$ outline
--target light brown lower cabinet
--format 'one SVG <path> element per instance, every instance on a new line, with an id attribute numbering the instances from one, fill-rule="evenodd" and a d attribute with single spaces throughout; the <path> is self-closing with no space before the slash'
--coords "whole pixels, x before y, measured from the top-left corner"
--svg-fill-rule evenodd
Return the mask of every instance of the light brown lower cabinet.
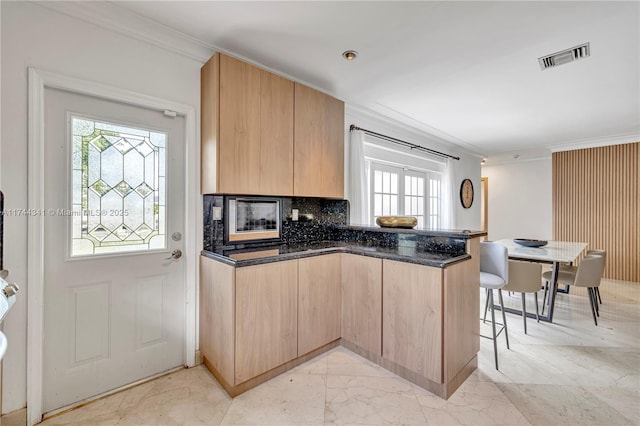
<path id="1" fill-rule="evenodd" d="M 201 255 L 200 264 L 200 350 L 207 365 L 230 393 L 239 393 L 271 377 L 255 378 L 277 368 L 286 369 L 285 364 L 304 356 L 314 356 L 313 352 L 339 339 L 341 331 L 341 253 L 237 268 Z"/>
<path id="2" fill-rule="evenodd" d="M 477 367 L 477 355 L 479 348 L 479 238 L 467 241 L 467 251 L 473 258 L 442 268 L 345 254 L 343 260 L 343 311 L 342 344 L 347 348 L 443 398 L 449 398 Z"/>
<path id="3" fill-rule="evenodd" d="M 200 350 L 208 365 L 214 369 L 217 376 L 225 382 L 225 386 L 232 387 L 248 380 L 289 361 L 297 356 L 297 283 L 298 261 L 294 260 L 239 268 L 202 256 L 200 282 Z"/>
<path id="4" fill-rule="evenodd" d="M 200 260 L 199 326 L 199 335 L 200 351 L 210 365 L 225 382 L 233 385 L 235 381 L 235 291 L 235 278 L 236 268 L 201 255 Z"/>
<path id="5" fill-rule="evenodd" d="M 443 293 L 443 269 L 395 261 L 383 260 L 383 304 L 382 308 L 383 330 L 382 356 L 387 359 L 435 382 L 442 383 L 443 375 L 442 353 Z"/>
<path id="6" fill-rule="evenodd" d="M 292 260 L 240 268 L 236 269 L 236 301 L 235 384 L 241 383 L 297 357 L 297 283 L 298 261 Z"/>
<path id="7" fill-rule="evenodd" d="M 342 269 L 342 337 L 351 343 L 374 354 L 381 355 L 382 332 L 382 259 L 350 254 L 344 254 Z"/>
<path id="8" fill-rule="evenodd" d="M 200 303 L 200 348 L 206 364 L 230 395 L 235 396 L 335 346 L 342 337 L 341 344 L 374 362 L 446 399 L 453 393 L 476 368 L 479 343 L 479 239 L 472 239 L 467 242 L 467 251 L 473 258 L 441 268 L 351 254 L 328 254 L 300 259 L 237 268 L 203 256 L 201 260 Z"/>
<path id="9" fill-rule="evenodd" d="M 382 342 L 383 351 L 380 364 L 394 372 L 444 398 L 448 398 L 477 367 L 477 356 L 479 346 L 479 238 L 467 241 L 467 251 L 473 258 L 450 265 L 445 268 L 438 268 L 388 260 L 383 261 L 383 320 Z"/>
<path id="10" fill-rule="evenodd" d="M 451 381 L 463 371 L 469 371 L 468 365 L 470 360 L 475 358 L 480 349 L 480 342 L 479 338 L 480 330 L 480 317 L 479 292 L 474 290 L 479 289 L 479 238 L 467 240 L 467 251 L 473 257 L 469 260 L 452 265 L 444 269 L 444 322 L 443 327 L 444 339 L 444 370 L 445 382 Z"/>
<path id="11" fill-rule="evenodd" d="M 341 276 L 342 254 L 330 254 L 319 256 L 299 259 L 298 288 L 298 356 L 303 355 L 341 337 Z"/>

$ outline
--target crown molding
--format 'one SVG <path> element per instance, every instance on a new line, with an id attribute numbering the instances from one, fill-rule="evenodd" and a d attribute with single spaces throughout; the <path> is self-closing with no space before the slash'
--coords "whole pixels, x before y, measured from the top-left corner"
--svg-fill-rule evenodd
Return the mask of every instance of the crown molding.
<path id="1" fill-rule="evenodd" d="M 337 98 L 337 95 L 317 86 L 303 81 L 298 78 L 239 54 L 203 41 L 131 11 L 111 1 L 46 1 L 34 0 L 33 3 L 54 11 L 129 37 L 146 42 L 161 48 L 204 64 L 214 53 L 219 52 L 235 58 L 285 78 L 302 84 Z"/>
<path id="2" fill-rule="evenodd" d="M 636 131 L 603 137 L 591 138 L 578 140 L 555 145 L 547 146 L 552 152 L 568 151 L 606 146 L 640 142 L 640 132 Z"/>
<path id="3" fill-rule="evenodd" d="M 83 21 L 151 44 L 166 50 L 202 63 L 206 62 L 218 49 L 214 46 L 135 13 L 123 7 L 113 3 L 104 1 L 34 1 L 33 3 L 50 10 L 76 18 Z"/>
<path id="4" fill-rule="evenodd" d="M 203 64 L 216 52 L 221 52 L 245 61 L 291 80 L 299 82 L 322 92 L 335 96 L 334 94 L 279 71 L 203 41 L 133 12 L 111 1 L 32 1 L 32 3 L 53 11 L 81 20 L 85 22 L 150 44 Z M 364 115 L 393 127 L 402 129 L 415 135 L 419 138 L 424 138 L 443 147 L 459 151 L 478 158 L 486 157 L 476 147 L 445 132 L 427 125 L 398 111 L 378 103 L 373 109 L 355 105 L 346 105 L 346 109 L 352 113 Z M 640 131 L 609 136 L 570 141 L 559 144 L 545 146 L 552 152 L 565 151 L 636 142 L 640 142 Z"/>
<path id="5" fill-rule="evenodd" d="M 536 161 L 551 160 L 552 157 L 550 153 L 549 155 L 541 155 L 523 158 L 513 159 L 500 159 L 493 161 L 489 158 L 486 164 L 481 165 L 482 168 L 489 167 L 505 165 L 513 165 Z"/>

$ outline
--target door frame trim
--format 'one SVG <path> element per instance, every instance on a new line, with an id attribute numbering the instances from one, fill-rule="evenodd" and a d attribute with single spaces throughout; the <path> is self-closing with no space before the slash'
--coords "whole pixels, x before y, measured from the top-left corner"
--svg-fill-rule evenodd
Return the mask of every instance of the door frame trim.
<path id="1" fill-rule="evenodd" d="M 195 366 L 197 316 L 198 252 L 200 229 L 198 218 L 201 210 L 199 183 L 200 164 L 197 140 L 199 134 L 196 124 L 196 107 L 162 99 L 124 89 L 30 67 L 28 71 L 28 207 L 30 212 L 44 212 L 44 98 L 45 88 L 58 89 L 157 110 L 170 110 L 185 117 L 185 243 L 186 258 L 185 271 L 185 335 L 183 361 L 187 367 Z M 27 425 L 31 426 L 41 421 L 43 412 L 43 333 L 44 299 L 43 277 L 44 273 L 44 215 L 31 214 L 28 218 L 27 263 L 28 267 L 27 282 Z"/>
<path id="2" fill-rule="evenodd" d="M 481 203 L 482 209 L 484 216 L 484 223 L 480 223 L 484 226 L 482 230 L 488 233 L 488 177 L 481 177 Z"/>

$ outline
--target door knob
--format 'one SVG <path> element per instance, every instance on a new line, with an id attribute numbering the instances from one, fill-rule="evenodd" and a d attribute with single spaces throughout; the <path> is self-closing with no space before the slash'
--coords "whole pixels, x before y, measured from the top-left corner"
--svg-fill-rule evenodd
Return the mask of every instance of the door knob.
<path id="1" fill-rule="evenodd" d="M 178 249 L 174 250 L 173 250 L 170 257 L 166 258 L 166 260 L 179 259 L 182 255 L 182 251 Z"/>

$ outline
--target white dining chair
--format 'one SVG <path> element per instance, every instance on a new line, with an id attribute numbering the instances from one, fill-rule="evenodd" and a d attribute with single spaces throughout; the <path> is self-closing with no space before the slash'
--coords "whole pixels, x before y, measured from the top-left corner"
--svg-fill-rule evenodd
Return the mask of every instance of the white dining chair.
<path id="1" fill-rule="evenodd" d="M 604 269 L 605 261 L 605 257 L 598 255 L 586 255 L 580 262 L 575 273 L 564 272 L 560 272 L 558 276 L 558 283 L 579 287 L 587 287 L 590 304 L 595 325 L 597 326 L 597 316 L 599 316 L 599 309 L 596 291 L 600 284 Z M 550 274 L 546 279 L 550 280 Z"/>
<path id="2" fill-rule="evenodd" d="M 575 277 L 578 267 L 574 265 L 560 265 L 559 270 L 558 283 L 566 283 L 572 281 Z M 550 281 L 552 277 L 552 271 L 547 271 L 542 274 L 543 279 L 545 282 L 545 288 L 543 298 L 542 314 L 544 314 L 546 299 Z M 601 250 L 594 249 L 586 251 L 585 258 L 594 257 L 603 257 L 605 264 L 606 262 L 606 250 Z M 595 294 L 600 304 L 602 304 L 601 296 L 599 291 L 599 287 L 595 287 Z"/>
<path id="3" fill-rule="evenodd" d="M 597 249 L 591 249 L 586 252 L 585 257 L 596 256 L 600 256 L 604 257 L 606 266 L 606 256 L 607 254 L 605 250 Z M 575 274 L 577 271 L 577 266 L 573 265 L 560 265 L 559 271 L 569 273 Z M 600 304 L 602 304 L 602 299 L 599 291 L 599 287 L 595 287 L 597 298 Z"/>
<path id="4" fill-rule="evenodd" d="M 490 306 L 491 310 L 492 336 L 486 336 L 481 334 L 481 337 L 489 338 L 493 340 L 495 362 L 496 370 L 498 370 L 497 336 L 504 330 L 507 348 L 509 349 L 509 345 L 507 325 L 501 289 L 507 284 L 509 276 L 508 259 L 508 252 L 506 247 L 501 244 L 493 242 L 480 242 L 480 287 L 485 289 L 487 293 L 487 302 Z M 498 290 L 499 301 L 502 313 L 503 323 L 496 323 L 494 305 L 494 290 Z M 496 332 L 496 325 L 502 326 Z"/>
<path id="5" fill-rule="evenodd" d="M 526 293 L 533 293 L 535 302 L 536 316 L 537 321 L 539 322 L 539 316 L 538 297 L 537 293 L 540 289 L 542 268 L 541 264 L 532 262 L 509 260 L 508 284 L 502 290 L 513 292 L 521 292 L 522 315 L 524 326 L 524 333 L 527 334 L 527 329 Z"/>

